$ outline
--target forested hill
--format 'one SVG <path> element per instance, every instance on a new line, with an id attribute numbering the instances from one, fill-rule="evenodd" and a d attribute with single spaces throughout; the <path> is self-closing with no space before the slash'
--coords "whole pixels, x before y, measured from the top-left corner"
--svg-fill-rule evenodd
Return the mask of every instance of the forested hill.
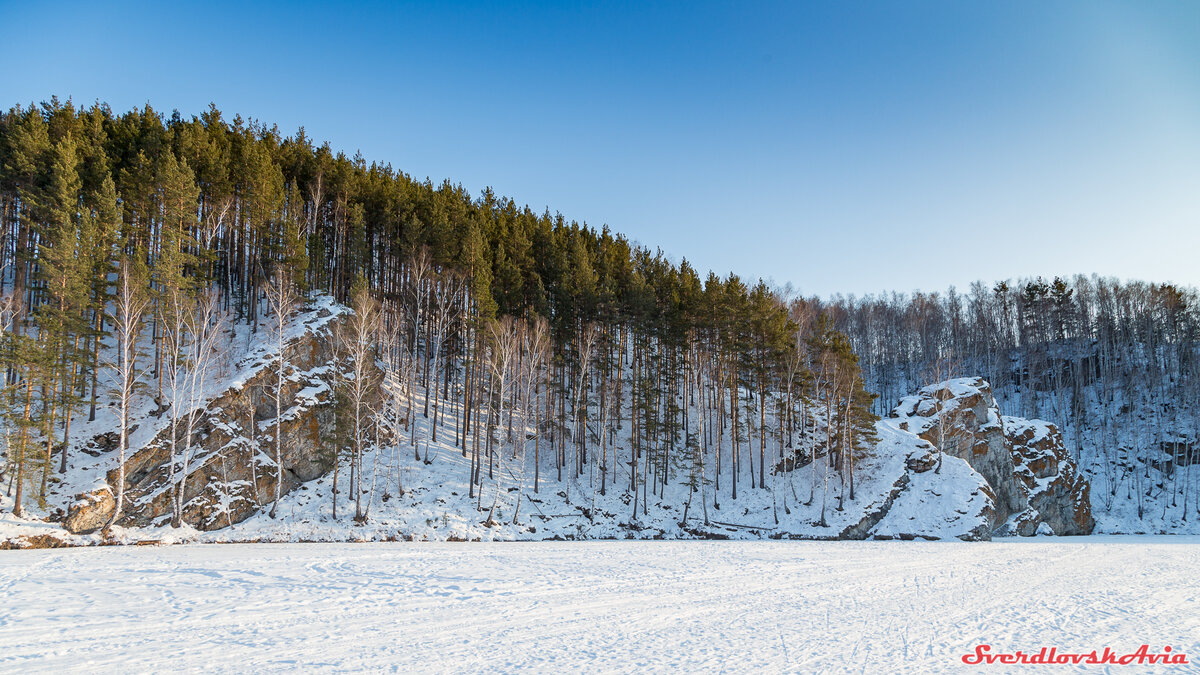
<path id="1" fill-rule="evenodd" d="M 525 207 L 485 190 L 476 198 L 449 181 L 436 185 L 272 128 L 210 109 L 198 117 L 164 116 L 147 107 L 122 114 L 55 101 L 0 113 L 0 353 L 6 372 L 0 394 L 1 500 L 17 517 L 30 504 L 45 518 L 76 503 L 74 492 L 99 481 L 116 491 L 115 524 L 128 486 L 144 499 L 126 520 L 169 516 L 172 524 L 213 522 L 209 510 L 237 501 L 274 512 L 283 492 L 332 469 L 331 513 L 337 519 L 339 466 L 346 466 L 356 521 L 365 521 L 380 470 L 362 463 L 408 443 L 414 462 L 428 463 L 430 445 L 461 452 L 470 499 L 493 494 L 488 523 L 503 500 L 506 461 L 518 458 L 518 485 L 555 480 L 567 500 L 584 485 L 596 497 L 618 489 L 632 529 L 649 508 L 681 508 L 685 524 L 696 492 L 704 514 L 729 502 L 768 504 L 773 521 L 814 504 L 820 467 L 821 517 L 830 491 L 855 502 L 855 464 L 877 450 L 875 418 L 917 388 L 959 376 L 982 376 L 992 382 L 1001 413 L 1050 419 L 1062 427 L 1070 454 L 1095 487 L 1091 499 L 1103 531 L 1180 531 L 1200 514 L 1191 467 L 1197 460 L 1200 306 L 1194 290 L 1094 278 L 976 285 L 971 292 L 859 298 L 788 298 L 765 283 L 707 274 L 632 244 L 619 235 Z M 208 428 L 201 412 L 222 391 L 236 391 L 236 364 L 256 364 L 253 385 L 271 394 L 246 405 L 249 416 Z M 321 306 L 340 312 L 353 307 L 322 355 L 289 353 L 293 323 Z M 244 477 L 189 485 L 194 455 L 218 431 L 248 454 L 232 460 L 219 447 L 209 459 Z M 302 411 L 321 422 L 291 467 L 279 430 Z M 800 467 L 810 467 L 808 502 L 802 502 L 793 482 Z M 166 424 L 176 432 L 156 447 L 145 434 Z M 404 495 L 403 468 L 397 463 L 386 488 Z"/>
<path id="2" fill-rule="evenodd" d="M 493 390 L 500 344 L 515 348 L 515 361 L 539 363 L 540 427 L 552 429 L 558 469 L 582 473 L 595 459 L 587 445 L 599 426 L 629 424 L 643 467 L 633 466 L 630 486 L 665 484 L 683 453 L 697 450 L 700 441 L 688 425 L 684 392 L 702 392 L 723 433 L 731 434 L 732 491 L 745 473 L 756 488 L 766 490 L 765 469 L 779 461 L 803 422 L 801 400 L 820 400 L 829 407 L 831 458 L 872 434 L 869 404 L 849 342 L 822 318 L 792 311 L 766 283 L 697 273 L 690 265 L 632 245 L 625 237 L 530 209 L 486 190 L 476 198 L 449 181 L 436 185 L 315 143 L 300 130 L 293 135 L 210 108 L 199 117 L 165 116 L 149 107 L 118 114 L 101 104 L 85 108 L 53 100 L 0 113 L 0 254 L 5 364 L 6 472 L 20 511 L 25 486 L 44 501 L 51 473 L 68 468 L 71 420 L 84 412 L 94 420 L 97 405 L 122 407 L 138 386 L 152 391 L 161 405 L 190 366 L 175 367 L 204 335 L 215 311 L 254 330 L 287 294 L 322 290 L 347 303 L 356 287 L 380 307 L 380 322 L 395 339 L 377 346 L 382 356 L 408 360 L 404 370 L 442 398 L 460 401 L 468 430 L 477 405 L 512 393 Z M 139 336 L 149 341 L 145 358 L 137 353 Z M 129 372 L 132 363 L 145 364 L 148 374 Z"/>

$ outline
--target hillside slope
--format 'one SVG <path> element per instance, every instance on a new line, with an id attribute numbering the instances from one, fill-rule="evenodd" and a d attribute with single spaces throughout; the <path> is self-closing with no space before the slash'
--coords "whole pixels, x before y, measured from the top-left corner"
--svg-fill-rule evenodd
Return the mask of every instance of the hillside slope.
<path id="1" fill-rule="evenodd" d="M 994 507 L 988 483 L 963 460 L 948 457 L 941 472 L 931 471 L 933 446 L 888 419 L 876 424 L 880 441 L 857 459 L 853 500 L 810 436 L 799 455 L 811 458 L 770 472 L 764 489 L 744 484 L 736 499 L 726 493 L 731 477 L 726 466 L 721 495 L 715 495 L 716 467 L 701 467 L 702 478 L 680 462 L 662 488 L 640 485 L 634 497 L 628 464 L 612 461 L 612 474 L 603 478 L 594 458 L 580 476 L 566 470 L 561 481 L 545 439 L 526 425 L 525 440 L 497 450 L 473 498 L 468 453 L 454 441 L 463 419 L 461 403 L 445 402 L 438 441 L 433 441 L 433 418 L 421 415 L 424 401 L 416 390 L 414 425 L 405 436 L 367 449 L 363 456 L 366 522 L 353 522 L 346 479 L 352 466 L 344 455 L 339 459 L 338 518 L 333 516 L 334 467 L 320 427 L 327 425 L 333 379 L 344 375 L 329 358 L 336 329 L 350 311 L 319 296 L 291 324 L 290 404 L 285 405 L 285 468 L 288 472 L 274 519 L 267 515 L 273 499 L 273 410 L 263 398 L 275 358 L 262 333 L 230 330 L 221 369 L 207 388 L 190 469 L 183 528 L 171 528 L 164 501 L 168 488 L 162 447 L 170 422 L 145 391 L 139 401 L 129 458 L 125 515 L 108 538 L 98 532 L 69 534 L 61 522 L 99 527 L 107 517 L 116 457 L 104 443 L 114 422 L 110 410 L 72 428 L 73 460 L 45 506 L 24 520 L 11 516 L 7 502 L 1 502 L 0 537 L 14 544 L 186 541 L 509 540 L 623 538 L 905 538 L 987 539 Z M 610 444 L 622 457 L 631 445 L 628 425 Z M 295 435 L 287 429 L 312 430 Z"/>

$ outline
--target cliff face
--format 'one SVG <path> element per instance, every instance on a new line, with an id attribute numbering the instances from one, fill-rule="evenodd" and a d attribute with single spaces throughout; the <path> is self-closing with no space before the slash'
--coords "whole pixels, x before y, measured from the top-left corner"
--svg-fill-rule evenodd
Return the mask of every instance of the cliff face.
<path id="1" fill-rule="evenodd" d="M 1015 475 L 1027 496 L 1028 508 L 1014 516 L 1009 523 L 1011 532 L 1025 536 L 1033 535 L 1044 524 L 1056 534 L 1090 534 L 1095 526 L 1090 504 L 1090 486 L 1066 452 L 1061 434 L 1055 425 L 1044 421 L 1005 416 L 1003 420 L 1006 438 L 1012 446 Z"/>
<path id="2" fill-rule="evenodd" d="M 334 397 L 330 384 L 339 364 L 335 362 L 334 337 L 345 319 L 323 310 L 289 343 L 281 419 L 275 419 L 274 391 L 277 359 L 272 359 L 249 365 L 252 375 L 211 399 L 198 416 L 192 435 L 193 448 L 185 482 L 183 521 L 200 530 L 215 530 L 243 521 L 264 507 L 269 508 L 275 494 L 277 475 L 274 459 L 274 435 L 279 434 L 282 441 L 282 495 L 332 470 L 334 458 L 332 431 L 336 424 Z M 131 448 L 125 471 L 125 506 L 119 525 L 141 527 L 162 524 L 170 520 L 172 495 L 170 460 L 172 435 L 178 448 L 186 441 L 182 422 L 172 428 L 168 425 L 140 447 Z M 115 468 L 106 473 L 107 486 L 79 496 L 69 510 L 64 525 L 73 532 L 86 532 L 102 526 L 113 506 L 112 493 L 119 476 Z"/>
<path id="3" fill-rule="evenodd" d="M 902 428 L 918 435 L 941 449 L 945 454 L 964 459 L 987 480 L 995 495 L 993 529 L 999 534 L 1034 535 L 1043 524 L 1057 535 L 1089 534 L 1094 527 L 1089 498 L 1089 486 L 1065 450 L 1058 429 L 1046 421 L 1000 416 L 988 383 L 981 378 L 959 378 L 929 386 L 902 400 L 892 414 Z"/>

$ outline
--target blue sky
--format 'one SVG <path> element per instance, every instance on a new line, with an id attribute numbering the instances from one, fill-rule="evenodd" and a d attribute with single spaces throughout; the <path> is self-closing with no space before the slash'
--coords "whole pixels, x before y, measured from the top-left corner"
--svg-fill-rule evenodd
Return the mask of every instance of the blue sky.
<path id="1" fill-rule="evenodd" d="M 224 112 L 276 123 L 287 133 L 303 125 L 314 138 L 436 182 L 447 177 L 476 193 L 488 185 L 524 204 L 611 228 L 699 267 L 791 284 L 806 294 L 931 290 L 1017 276 L 1092 273 L 1200 286 L 1200 2 L 566 3 L 252 3 L 213 4 L 0 2 L 0 24 L 7 26 L 0 77 L 0 105 L 70 97 L 82 105 L 101 99 L 120 111 L 145 103 L 191 116 L 214 101 Z"/>

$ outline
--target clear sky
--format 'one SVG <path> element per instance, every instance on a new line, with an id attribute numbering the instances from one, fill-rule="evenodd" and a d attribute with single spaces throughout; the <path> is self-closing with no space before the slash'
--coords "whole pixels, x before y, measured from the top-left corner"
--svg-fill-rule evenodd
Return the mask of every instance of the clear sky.
<path id="1" fill-rule="evenodd" d="M 277 124 L 288 134 L 303 125 L 311 137 L 436 182 L 447 177 L 476 193 L 488 185 L 521 203 L 612 229 L 701 268 L 792 284 L 806 294 L 926 289 L 1020 276 L 1092 273 L 1200 286 L 1200 2 L 1012 2 L 444 3 L 66 3 L 0 1 L 2 105 L 69 97 L 81 105 L 104 100 L 119 112 L 144 103 L 192 116 L 214 102 L 225 112 Z"/>

